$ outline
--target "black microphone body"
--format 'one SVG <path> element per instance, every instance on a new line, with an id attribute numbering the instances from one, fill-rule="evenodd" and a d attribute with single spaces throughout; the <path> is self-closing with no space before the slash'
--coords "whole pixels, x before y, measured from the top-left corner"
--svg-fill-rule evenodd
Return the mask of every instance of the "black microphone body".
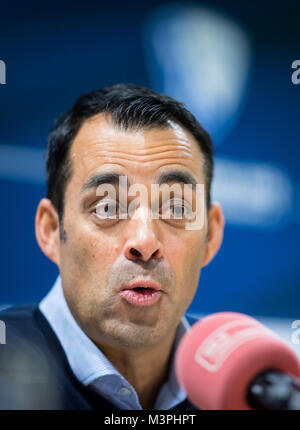
<path id="1" fill-rule="evenodd" d="M 250 407 L 254 409 L 263 410 L 300 410 L 300 380 L 290 376 L 275 369 L 270 369 L 262 372 L 256 376 L 250 385 L 248 392 L 248 397 L 247 399 Z"/>

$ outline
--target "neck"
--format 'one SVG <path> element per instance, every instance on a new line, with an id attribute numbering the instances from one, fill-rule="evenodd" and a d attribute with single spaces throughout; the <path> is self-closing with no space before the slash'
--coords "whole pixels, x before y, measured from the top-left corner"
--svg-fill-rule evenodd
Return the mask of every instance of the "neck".
<path id="1" fill-rule="evenodd" d="M 108 359 L 114 366 L 136 390 L 141 406 L 145 409 L 153 409 L 158 394 L 162 386 L 168 378 L 172 348 L 176 332 L 176 329 L 170 336 L 161 343 L 150 348 L 138 349 L 119 349 L 106 345 L 98 345 L 101 350 Z"/>

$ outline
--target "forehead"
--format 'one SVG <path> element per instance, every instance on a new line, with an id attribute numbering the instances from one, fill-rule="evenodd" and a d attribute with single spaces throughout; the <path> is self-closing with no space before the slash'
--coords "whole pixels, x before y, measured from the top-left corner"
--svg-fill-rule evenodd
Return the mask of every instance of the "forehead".
<path id="1" fill-rule="evenodd" d="M 70 154 L 73 170 L 73 179 L 81 183 L 95 172 L 108 171 L 115 167 L 132 177 L 146 181 L 156 176 L 158 171 L 162 171 L 172 167 L 175 167 L 190 171 L 200 183 L 204 181 L 203 170 L 203 157 L 198 143 L 191 133 L 176 122 L 170 121 L 167 128 L 136 129 L 122 130 L 103 114 L 98 114 L 85 121 L 79 131 L 71 147 Z"/>

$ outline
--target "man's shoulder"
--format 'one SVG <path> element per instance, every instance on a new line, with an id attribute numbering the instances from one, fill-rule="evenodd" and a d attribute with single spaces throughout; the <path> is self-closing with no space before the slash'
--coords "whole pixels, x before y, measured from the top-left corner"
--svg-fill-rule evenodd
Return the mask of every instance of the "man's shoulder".
<path id="1" fill-rule="evenodd" d="M 1 348 L 1 354 L 12 354 L 17 351 L 23 352 L 31 350 L 39 351 L 46 355 L 58 354 L 62 355 L 63 354 L 57 338 L 49 323 L 39 309 L 38 304 L 35 303 L 26 305 L 10 307 L 0 311 L 1 331 L 1 343 L 4 344 L 5 348 Z"/>
<path id="2" fill-rule="evenodd" d="M 67 360 L 56 336 L 51 327 L 36 304 L 23 306 L 16 306 L 0 311 L 0 319 L 3 323 L 5 330 L 5 341 L 0 347 L 0 409 L 91 409 L 85 388 L 81 386 L 72 373 L 68 365 Z"/>
<path id="3" fill-rule="evenodd" d="M 17 306 L 13 306 L 7 307 L 1 310 L 0 313 L 0 317 L 3 321 L 4 318 L 8 320 L 8 321 L 29 319 L 32 318 L 33 314 L 38 307 L 38 304 L 34 303 L 35 304 L 28 304 Z"/>
<path id="4" fill-rule="evenodd" d="M 37 322 L 35 315 L 38 310 L 38 304 L 29 304 L 28 305 L 16 306 L 10 307 L 0 311 L 0 320 L 5 330 L 6 337 L 12 338 L 30 334 L 34 335 L 35 332 L 39 330 Z"/>

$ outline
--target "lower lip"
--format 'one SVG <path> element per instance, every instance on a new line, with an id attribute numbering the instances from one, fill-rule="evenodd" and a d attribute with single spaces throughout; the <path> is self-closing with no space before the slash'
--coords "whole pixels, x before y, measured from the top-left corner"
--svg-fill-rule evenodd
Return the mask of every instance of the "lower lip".
<path id="1" fill-rule="evenodd" d="M 161 295 L 161 291 L 159 291 L 147 289 L 141 291 L 137 291 L 132 289 L 127 289 L 129 290 L 122 290 L 120 293 L 122 297 L 123 298 L 128 302 L 136 306 L 149 306 L 155 304 L 159 299 Z"/>

